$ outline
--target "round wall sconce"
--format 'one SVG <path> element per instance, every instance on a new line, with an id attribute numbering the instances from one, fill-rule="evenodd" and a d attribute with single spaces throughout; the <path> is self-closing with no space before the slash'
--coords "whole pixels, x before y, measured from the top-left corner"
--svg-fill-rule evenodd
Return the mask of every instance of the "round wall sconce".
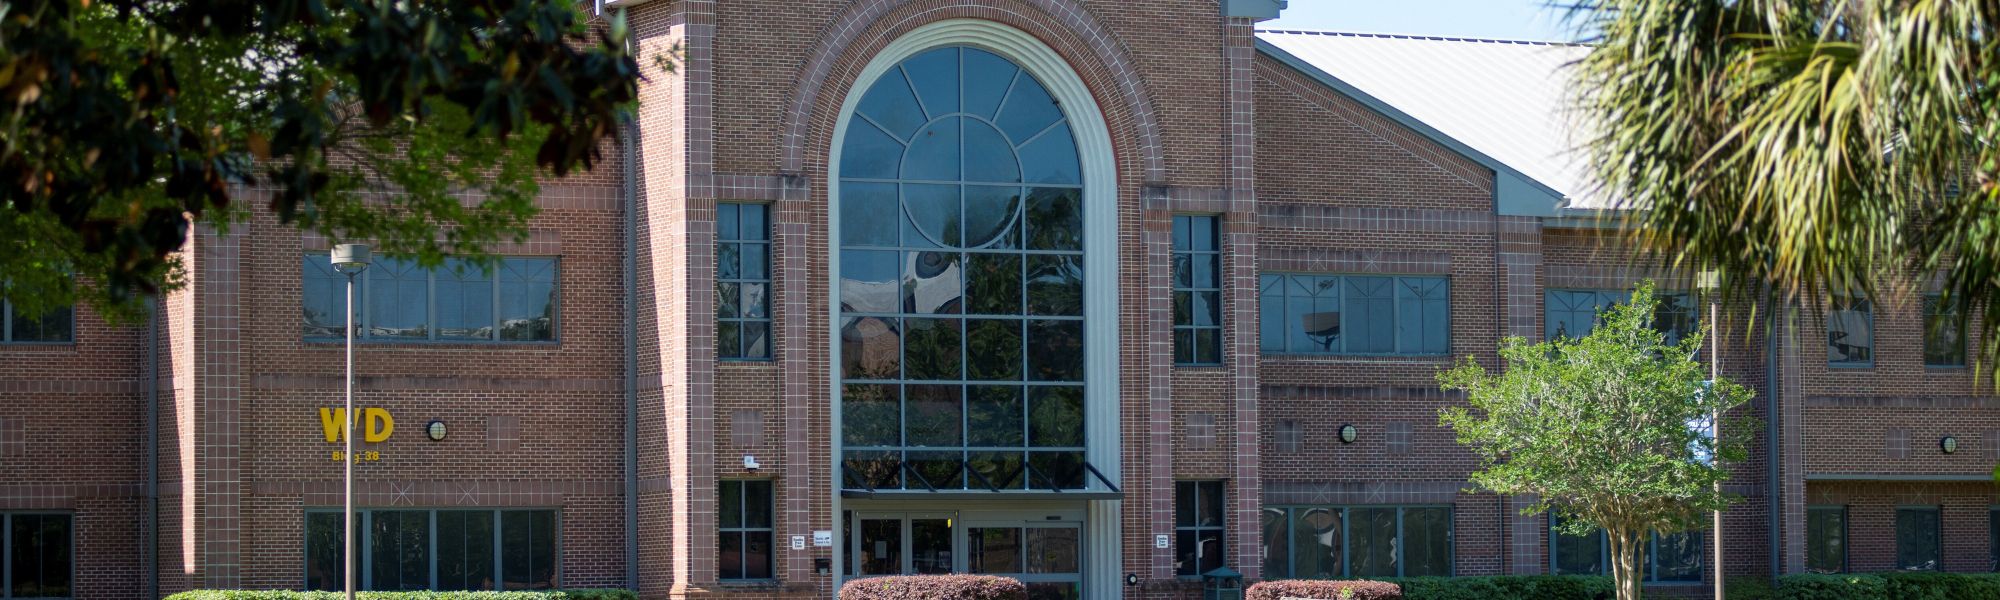
<path id="1" fill-rule="evenodd" d="M 434 441 L 441 441 L 445 439 L 448 433 L 446 424 L 441 420 L 433 419 L 427 425 L 425 431 L 427 436 Z"/>
<path id="2" fill-rule="evenodd" d="M 1953 436 L 1945 436 L 1940 441 L 1940 448 L 1944 454 L 1954 454 L 1958 448 L 1958 440 Z"/>
<path id="3" fill-rule="evenodd" d="M 1127 573 L 1124 579 L 1127 586 L 1137 586 L 1140 582 L 1140 577 L 1135 573 Z"/>
<path id="4" fill-rule="evenodd" d="M 1353 424 L 1343 424 L 1338 431 L 1339 441 L 1343 444 L 1350 444 L 1355 442 L 1358 438 L 1358 430 Z"/>

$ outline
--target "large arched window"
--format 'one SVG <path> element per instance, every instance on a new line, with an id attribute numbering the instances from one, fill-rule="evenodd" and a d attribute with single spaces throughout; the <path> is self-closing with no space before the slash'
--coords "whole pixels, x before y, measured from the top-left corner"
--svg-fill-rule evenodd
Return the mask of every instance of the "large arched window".
<path id="1" fill-rule="evenodd" d="M 1038 79 L 1003 57 L 972 47 L 944 47 L 915 55 L 890 69 L 867 89 L 847 124 L 839 161 L 839 297 L 843 488 L 996 491 L 1085 487 L 1084 290 L 1083 176 L 1076 143 L 1063 109 Z"/>

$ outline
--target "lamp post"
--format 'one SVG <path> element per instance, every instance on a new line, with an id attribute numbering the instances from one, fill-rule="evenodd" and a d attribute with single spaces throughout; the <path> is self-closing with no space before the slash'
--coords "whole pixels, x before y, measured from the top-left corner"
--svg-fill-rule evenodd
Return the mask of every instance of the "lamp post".
<path id="1" fill-rule="evenodd" d="M 347 277 L 347 305 L 345 319 L 344 427 L 342 433 L 344 448 L 342 456 L 344 464 L 343 527 L 344 592 L 346 600 L 355 600 L 355 542 L 353 535 L 355 530 L 353 466 L 354 462 L 353 445 L 356 417 L 353 400 L 353 382 L 355 278 L 371 264 L 370 247 L 363 244 L 342 244 L 334 247 L 331 253 L 331 262 L 334 268 Z"/>
<path id="2" fill-rule="evenodd" d="M 1717 332 L 1719 318 L 1720 272 L 1713 270 L 1707 270 L 1698 274 L 1697 287 L 1708 296 L 1709 311 L 1710 375 L 1710 394 L 1719 378 L 1721 354 Z M 1719 509 L 1713 512 L 1713 523 L 1712 527 L 1714 595 L 1715 600 L 1726 599 L 1723 565 L 1723 511 Z M 1720 440 L 1721 413 L 1717 410 L 1710 413 L 1710 431 L 1714 440 Z M 1719 496 L 1723 486 L 1719 480 L 1715 485 L 1715 490 Z M 1717 458 L 1711 449 L 1710 460 L 1714 462 Z"/>

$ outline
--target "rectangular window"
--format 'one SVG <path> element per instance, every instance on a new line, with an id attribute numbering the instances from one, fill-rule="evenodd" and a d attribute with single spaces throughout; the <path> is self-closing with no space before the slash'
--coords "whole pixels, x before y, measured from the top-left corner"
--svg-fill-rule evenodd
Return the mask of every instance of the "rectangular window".
<path id="1" fill-rule="evenodd" d="M 720 536 L 719 577 L 723 580 L 767 580 L 773 578 L 774 538 L 774 498 L 772 482 L 767 480 L 721 481 L 718 511 Z"/>
<path id="2" fill-rule="evenodd" d="M 1670 534 L 1653 534 L 1648 537 L 1643 566 L 1645 582 L 1701 582 L 1703 545 L 1697 532 L 1680 532 Z M 1555 516 L 1551 515 L 1550 525 L 1551 567 L 1557 575 L 1609 575 L 1612 562 L 1607 535 L 1601 528 L 1590 535 L 1577 536 L 1560 533 L 1556 528 L 1559 522 Z"/>
<path id="3" fill-rule="evenodd" d="M 1224 565 L 1225 550 L 1224 511 L 1225 503 L 1222 481 L 1183 481 L 1176 483 L 1175 499 L 1176 503 L 1175 531 L 1176 535 L 1176 574 L 1185 577 L 1195 577 Z"/>
<path id="4" fill-rule="evenodd" d="M 1847 547 L 1846 506 L 1812 506 L 1807 509 L 1806 538 L 1807 571 L 1815 573 L 1840 573 L 1847 571 Z"/>
<path id="5" fill-rule="evenodd" d="M 1449 506 L 1302 506 L 1265 508 L 1263 515 L 1266 578 L 1330 579 L 1396 577 L 1449 576 L 1453 574 L 1453 512 Z"/>
<path id="6" fill-rule="evenodd" d="M 0 597 L 19 599 L 68 597 L 73 595 L 73 518 L 67 514 L 40 514 L 0 513 L 0 542 L 6 561 L 4 568 L 5 581 L 0 583 Z"/>
<path id="7" fill-rule="evenodd" d="M 1925 364 L 1932 367 L 1962 367 L 1966 365 L 1966 329 L 1964 320 L 1957 308 L 1946 304 L 1941 295 L 1927 295 L 1923 302 L 1924 316 Z"/>
<path id="8" fill-rule="evenodd" d="M 1187 365 L 1213 365 L 1221 363 L 1221 292 L 1219 218 L 1215 216 L 1181 215 L 1173 218 L 1172 250 L 1174 329 L 1175 363 Z"/>
<path id="9" fill-rule="evenodd" d="M 1407 276 L 1345 276 L 1298 274 L 1265 274 L 1260 277 L 1261 350 L 1266 353 L 1358 355 L 1442 355 L 1449 352 L 1449 281 L 1443 277 Z"/>
<path id="10" fill-rule="evenodd" d="M 375 342 L 505 343 L 556 341 L 558 259 L 553 257 L 502 257 L 486 269 L 466 259 L 450 258 L 435 268 L 423 268 L 411 259 L 381 258 L 356 277 L 355 318 L 357 339 Z M 326 255 L 309 255 L 303 258 L 303 337 L 309 340 L 342 340 L 347 277 L 333 269 Z"/>
<path id="11" fill-rule="evenodd" d="M 1990 538 L 1989 571 L 2000 572 L 2000 507 L 1993 507 L 1989 515 L 1989 530 Z"/>
<path id="12" fill-rule="evenodd" d="M 1828 360 L 1830 367 L 1871 367 L 1873 363 L 1873 335 L 1872 304 L 1868 299 L 1848 296 L 1833 296 L 1826 318 L 1826 329 L 1829 341 Z"/>
<path id="13" fill-rule="evenodd" d="M 723 203 L 718 205 L 717 234 L 716 312 L 718 317 L 717 357 L 724 360 L 765 360 L 771 358 L 769 296 L 772 287 L 768 206 L 763 204 Z"/>
<path id="14" fill-rule="evenodd" d="M 1545 339 L 1552 340 L 1562 337 L 1581 338 L 1589 335 L 1602 320 L 1601 313 L 1615 305 L 1628 303 L 1632 292 L 1616 290 L 1547 290 L 1545 294 Z M 1686 335 L 1694 331 L 1698 323 L 1692 296 L 1685 292 L 1655 291 L 1654 328 L 1662 332 L 1668 343 L 1677 343 Z"/>
<path id="15" fill-rule="evenodd" d="M 10 301 L 0 302 L 0 337 L 0 343 L 66 343 L 74 341 L 74 307 L 59 308 L 39 316 L 26 313 L 20 310 Z"/>
<path id="16" fill-rule="evenodd" d="M 1896 568 L 1900 570 L 1937 570 L 1940 553 L 1940 509 L 1936 507 L 1907 507 L 1896 510 Z"/>
<path id="17" fill-rule="evenodd" d="M 557 515 L 553 510 L 356 510 L 357 587 L 364 590 L 552 590 L 559 584 Z M 343 517 L 340 511 L 312 510 L 305 514 L 305 588 L 309 590 L 339 590 L 344 587 L 343 540 L 339 534 Z"/>

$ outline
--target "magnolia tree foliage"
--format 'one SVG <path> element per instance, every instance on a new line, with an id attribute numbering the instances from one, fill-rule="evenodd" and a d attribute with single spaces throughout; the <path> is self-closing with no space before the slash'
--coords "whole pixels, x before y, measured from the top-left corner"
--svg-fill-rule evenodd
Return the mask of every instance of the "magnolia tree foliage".
<path id="1" fill-rule="evenodd" d="M 1480 458 L 1480 468 L 1470 477 L 1473 484 L 1496 493 L 1536 498 L 1529 512 L 1553 511 L 1568 534 L 1586 535 L 1601 527 L 1608 535 L 1620 600 L 1637 600 L 1645 542 L 1650 532 L 1673 533 L 1700 527 L 1703 516 L 1736 500 L 1716 487 L 1728 478 L 1727 464 L 1745 459 L 1748 434 L 1754 429 L 1748 418 L 1729 415 L 1748 401 L 1752 392 L 1725 379 L 1708 386 L 1708 367 L 1696 360 L 1707 329 L 1669 345 L 1653 325 L 1656 303 L 1651 282 L 1639 286 L 1629 302 L 1603 311 L 1600 324 L 1586 337 L 1534 343 L 1519 337 L 1507 339 L 1499 351 L 1506 370 L 1492 374 L 1470 357 L 1438 377 L 1444 389 L 1464 392 L 1470 406 L 1444 408 L 1439 420 Z M 1719 413 L 1726 418 L 1719 437 L 1711 437 L 1708 418 Z"/>
<path id="2" fill-rule="evenodd" d="M 571 0 L 0 0 L 0 196 L 0 295 L 31 312 L 86 300 L 115 317 L 138 315 L 143 298 L 180 285 L 176 259 L 195 221 L 224 229 L 262 210 L 284 223 L 336 239 L 373 241 L 380 250 L 437 264 L 447 252 L 478 255 L 487 243 L 524 237 L 540 178 L 591 169 L 637 95 L 638 62 L 628 54 L 622 12 L 593 28 Z"/>

